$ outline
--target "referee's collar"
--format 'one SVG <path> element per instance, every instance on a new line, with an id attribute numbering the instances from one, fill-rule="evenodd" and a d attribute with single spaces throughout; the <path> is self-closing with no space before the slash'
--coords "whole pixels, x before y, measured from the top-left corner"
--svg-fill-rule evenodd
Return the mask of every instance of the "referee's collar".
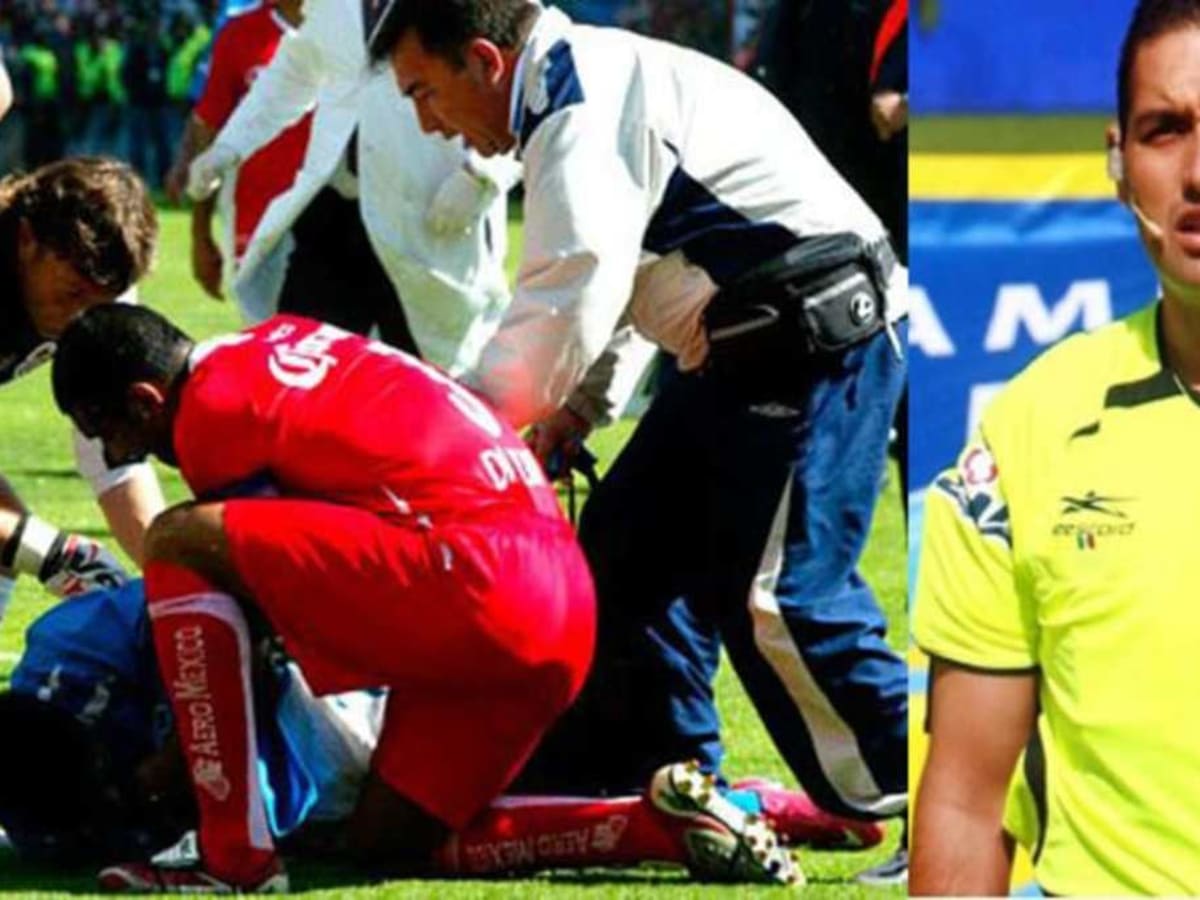
<path id="1" fill-rule="evenodd" d="M 1163 303 L 1160 299 L 1155 311 L 1155 339 L 1162 370 L 1169 375 L 1178 392 L 1187 396 L 1195 405 L 1200 406 L 1200 392 L 1193 388 L 1190 384 L 1171 368 L 1168 358 L 1164 326 Z"/>
<path id="2" fill-rule="evenodd" d="M 1110 386 L 1105 396 L 1104 408 L 1130 408 L 1181 395 L 1185 396 L 1200 407 L 1200 392 L 1194 389 L 1171 368 L 1168 357 L 1163 322 L 1163 307 L 1161 299 L 1155 307 L 1154 347 L 1160 367 L 1151 375 L 1142 379 Z"/>

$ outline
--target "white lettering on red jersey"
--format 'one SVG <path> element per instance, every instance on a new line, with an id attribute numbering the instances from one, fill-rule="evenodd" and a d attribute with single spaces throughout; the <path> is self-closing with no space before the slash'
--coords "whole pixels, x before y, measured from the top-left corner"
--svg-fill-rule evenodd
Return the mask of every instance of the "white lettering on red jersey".
<path id="1" fill-rule="evenodd" d="M 198 497 L 219 493 L 254 478 L 269 477 L 283 496 L 302 496 L 366 508 L 388 518 L 435 522 L 467 518 L 489 511 L 522 510 L 562 520 L 556 494 L 523 441 L 479 397 L 437 369 L 395 349 L 322 323 L 279 315 L 249 330 L 200 344 L 192 354 L 190 375 L 184 386 L 174 432 L 174 446 L 184 478 Z"/>

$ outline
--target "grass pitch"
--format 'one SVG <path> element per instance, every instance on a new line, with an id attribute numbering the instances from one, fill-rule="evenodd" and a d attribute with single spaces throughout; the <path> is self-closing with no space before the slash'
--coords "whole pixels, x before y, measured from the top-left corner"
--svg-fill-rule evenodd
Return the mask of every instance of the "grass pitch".
<path id="1" fill-rule="evenodd" d="M 315 896 L 362 898 L 403 897 L 461 900 L 518 896 L 551 900 L 602 897 L 618 898 L 783 895 L 783 889 L 745 886 L 720 887 L 692 884 L 680 870 L 651 868 L 548 873 L 534 878 L 499 880 L 424 880 L 365 885 L 335 868 L 295 863 L 289 865 L 294 891 Z M 0 468 L 32 510 L 50 522 L 106 540 L 116 549 L 87 487 L 75 474 L 67 422 L 55 412 L 46 367 L 30 376 L 4 388 L 0 400 Z M 141 286 L 142 301 L 168 315 L 194 337 L 201 338 L 239 327 L 235 306 L 209 300 L 191 279 L 187 217 L 179 211 L 162 211 L 163 241 L 156 273 Z M 863 569 L 889 617 L 891 642 L 899 651 L 907 645 L 904 524 L 894 476 L 878 508 Z M 722 666 L 717 692 L 728 752 L 726 771 L 731 776 L 762 775 L 792 783 L 792 779 L 727 664 Z M 852 874 L 889 856 L 899 835 L 894 827 L 883 846 L 871 852 L 805 852 L 800 856 L 810 884 L 803 892 L 812 898 L 902 897 L 904 889 L 862 889 L 852 882 Z M 93 873 L 38 869 L 18 864 L 10 851 L 0 850 L 0 892 L 58 896 L 89 893 L 94 885 Z M 51 603 L 34 580 L 23 577 L 0 631 L 0 688 L 4 688 L 21 647 L 25 628 Z M 603 469 L 619 450 L 633 426 L 624 422 L 596 434 L 591 442 Z M 173 469 L 158 468 L 169 503 L 187 498 L 188 492 Z M 612 735 L 614 749 L 634 736 Z M 510 246 L 519 246 L 519 230 L 513 225 Z M 1 740 L 19 740 L 21 736 L 4 734 Z"/>

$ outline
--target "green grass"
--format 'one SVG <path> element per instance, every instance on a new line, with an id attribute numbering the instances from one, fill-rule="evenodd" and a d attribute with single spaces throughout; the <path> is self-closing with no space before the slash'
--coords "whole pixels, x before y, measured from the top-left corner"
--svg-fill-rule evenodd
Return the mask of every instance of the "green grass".
<path id="1" fill-rule="evenodd" d="M 86 485 L 75 476 L 67 424 L 53 409 L 46 369 L 5 388 L 0 406 L 0 432 L 8 437 L 0 448 L 0 470 L 10 479 L 27 504 L 46 520 L 92 535 L 109 536 Z M 291 865 L 293 885 L 297 890 L 332 897 L 431 897 L 457 899 L 522 896 L 558 900 L 580 897 L 644 898 L 765 895 L 771 888 L 697 886 L 674 870 L 650 869 L 558 872 L 531 879 L 498 881 L 417 881 L 358 887 L 341 872 L 311 865 Z M 186 220 L 181 213 L 168 211 L 163 214 L 163 245 L 157 271 L 142 287 L 143 301 L 169 315 L 194 337 L 204 337 L 238 327 L 234 307 L 207 299 L 190 279 Z M 894 476 L 878 510 L 864 565 L 866 576 L 878 593 L 891 622 L 890 637 L 897 650 L 904 649 L 907 632 L 903 524 Z M 723 664 L 717 690 L 728 751 L 727 773 L 736 777 L 757 773 L 791 783 L 791 778 L 728 666 Z M 894 846 L 895 832 L 880 850 L 856 853 L 804 853 L 801 858 L 810 882 L 806 895 L 816 898 L 903 896 L 902 889 L 862 889 L 848 881 L 855 872 L 887 857 Z M 0 688 L 5 687 L 26 626 L 50 604 L 35 581 L 27 578 L 21 580 L 8 616 L 0 626 Z M 10 853 L 0 852 L 0 893 L 34 891 L 78 894 L 91 890 L 92 874 L 39 870 L 17 865 Z M 593 444 L 604 465 L 612 459 L 632 429 L 625 421 L 595 436 Z M 188 493 L 173 470 L 158 469 L 169 500 L 182 500 Z M 613 735 L 614 747 L 631 737 Z M 17 735 L 2 735 L 2 740 L 19 740 Z"/>

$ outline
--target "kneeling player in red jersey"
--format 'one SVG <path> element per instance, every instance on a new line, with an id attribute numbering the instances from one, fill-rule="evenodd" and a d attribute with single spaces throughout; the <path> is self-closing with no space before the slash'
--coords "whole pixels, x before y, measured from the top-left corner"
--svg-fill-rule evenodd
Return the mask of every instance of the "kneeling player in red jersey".
<path id="1" fill-rule="evenodd" d="M 596 801 L 544 802 L 527 809 L 489 808 L 581 685 L 593 652 L 594 604 L 589 572 L 551 489 L 525 445 L 482 401 L 431 367 L 397 351 L 316 322 L 283 316 L 236 335 L 198 345 L 156 313 L 140 307 L 103 307 L 80 316 L 62 337 L 53 370 L 56 401 L 88 435 L 102 438 L 109 459 L 122 462 L 152 454 L 178 467 L 198 499 L 160 515 L 146 537 L 146 593 L 158 657 L 200 812 L 201 869 L 172 871 L 139 864 L 108 869 L 104 886 L 136 890 L 272 890 L 287 886 L 258 794 L 246 609 L 265 617 L 319 693 L 387 685 L 391 697 L 370 774 L 348 828 L 352 848 L 364 863 L 402 871 L 463 868 L 454 848 L 520 841 L 529 833 L 596 831 L 615 811 Z M 784 882 L 795 877 L 789 858 L 758 823 L 750 822 L 681 767 L 671 767 L 657 789 L 657 806 L 683 819 L 704 819 L 692 861 L 715 852 L 711 873 Z M 258 480 L 274 485 L 278 496 L 245 499 L 246 485 Z"/>

